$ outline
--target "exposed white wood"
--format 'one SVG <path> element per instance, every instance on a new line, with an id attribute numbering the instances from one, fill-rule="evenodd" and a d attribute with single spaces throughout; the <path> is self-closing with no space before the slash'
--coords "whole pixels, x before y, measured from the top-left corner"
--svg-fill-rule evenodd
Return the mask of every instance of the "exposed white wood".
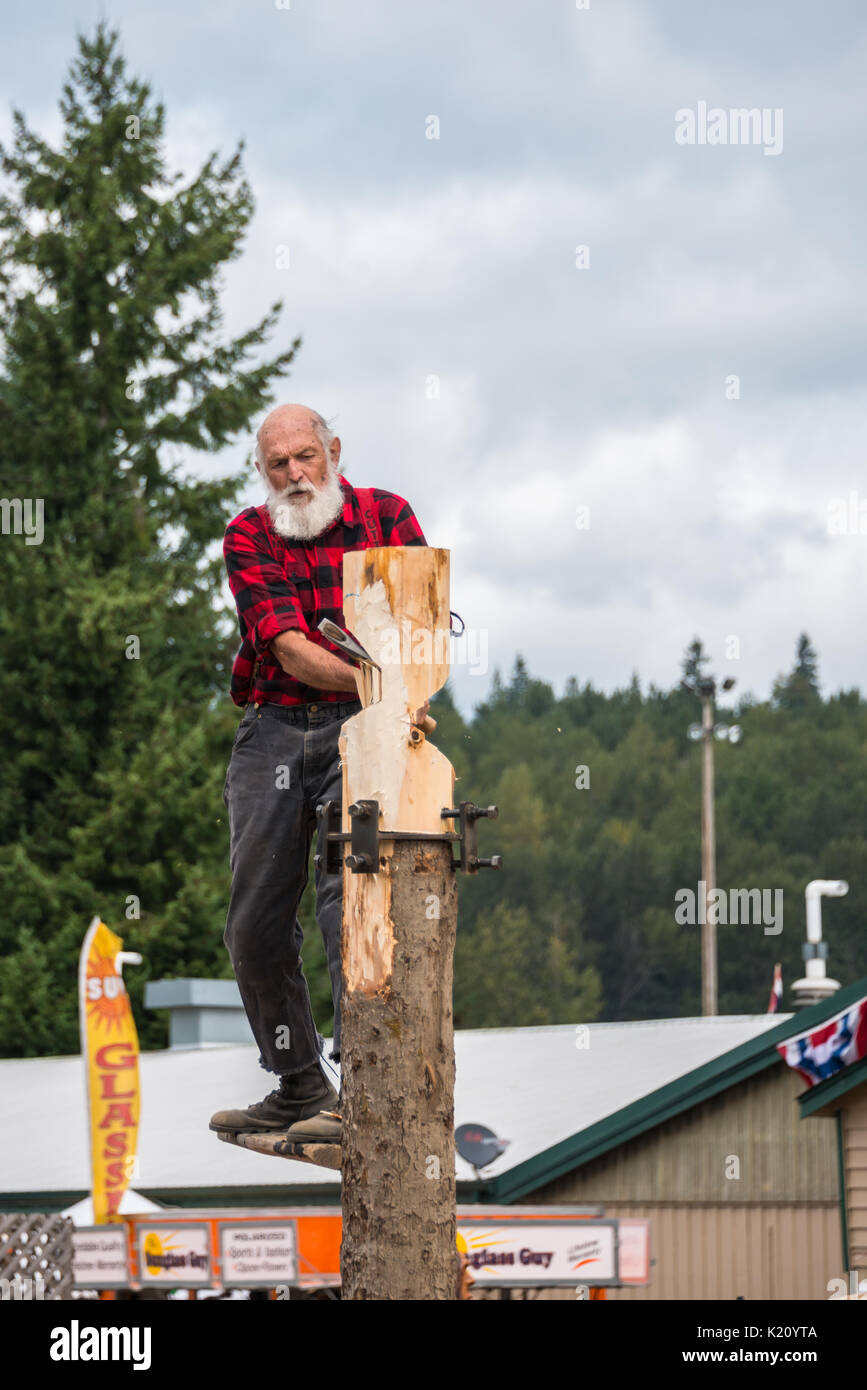
<path id="1" fill-rule="evenodd" d="M 347 807 L 359 799 L 375 799 L 380 805 L 380 829 L 440 832 L 454 827 L 440 818 L 442 808 L 453 805 L 454 771 L 448 760 L 411 721 L 413 715 L 448 679 L 449 585 L 449 551 L 427 547 L 380 547 L 344 556 L 344 614 L 347 626 L 381 669 L 359 680 L 359 693 L 365 708 L 343 726 L 340 743 L 343 771 L 343 830 L 351 829 Z M 394 937 L 390 921 L 390 886 L 389 874 L 363 875 L 344 870 L 344 975 L 347 988 L 375 992 L 391 977 Z M 381 841 L 381 858 L 390 857 L 394 842 Z"/>

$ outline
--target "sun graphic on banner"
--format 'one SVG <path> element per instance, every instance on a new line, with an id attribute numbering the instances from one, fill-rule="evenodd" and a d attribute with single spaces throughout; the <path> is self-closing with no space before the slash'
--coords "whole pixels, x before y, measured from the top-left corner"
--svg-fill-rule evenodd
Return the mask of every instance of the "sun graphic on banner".
<path id="1" fill-rule="evenodd" d="M 485 1228 L 479 1231 L 473 1231 L 470 1235 L 468 1241 L 466 1234 L 458 1230 L 456 1237 L 456 1245 L 460 1254 L 469 1254 L 472 1250 L 487 1249 L 499 1245 L 509 1244 L 511 1237 L 507 1235 L 502 1239 L 498 1240 L 492 1239 L 493 1236 L 502 1235 L 502 1228 Z"/>
<path id="2" fill-rule="evenodd" d="M 94 951 L 89 960 L 86 986 L 88 1003 L 87 1008 L 88 1018 L 99 1026 L 104 1025 L 107 1031 L 122 1031 L 124 1019 L 129 1008 L 125 985 L 116 968 L 114 956 Z"/>
<path id="3" fill-rule="evenodd" d="M 144 1259 L 149 1273 L 156 1274 L 165 1269 L 163 1257 L 169 1252 L 180 1248 L 179 1242 L 171 1240 L 179 1233 L 173 1232 L 162 1238 L 155 1232 L 151 1231 L 146 1234 L 143 1244 Z"/>

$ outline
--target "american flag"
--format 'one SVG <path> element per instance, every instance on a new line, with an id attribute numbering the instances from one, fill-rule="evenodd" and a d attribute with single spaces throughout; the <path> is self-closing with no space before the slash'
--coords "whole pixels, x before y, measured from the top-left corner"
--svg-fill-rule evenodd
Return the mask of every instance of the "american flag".
<path id="1" fill-rule="evenodd" d="M 777 1045 L 777 1050 L 788 1065 L 796 1070 L 811 1087 L 829 1079 L 867 1055 L 867 996 L 814 1030 L 808 1031 Z"/>
<path id="2" fill-rule="evenodd" d="M 781 964 L 776 964 L 774 968 L 774 977 L 767 1010 L 767 1014 L 779 1012 L 781 1006 L 783 990 L 781 971 Z"/>

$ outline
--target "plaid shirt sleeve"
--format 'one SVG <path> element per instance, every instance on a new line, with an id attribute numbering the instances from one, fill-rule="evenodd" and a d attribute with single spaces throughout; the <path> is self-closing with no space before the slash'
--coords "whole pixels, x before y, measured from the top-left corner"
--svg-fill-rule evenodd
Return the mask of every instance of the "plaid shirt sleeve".
<path id="1" fill-rule="evenodd" d="M 236 603 L 243 637 L 253 648 L 257 656 L 262 656 L 270 641 L 281 632 L 294 628 L 309 632 L 296 586 L 288 577 L 269 549 L 254 511 L 253 518 L 244 513 L 227 527 L 223 549 L 229 584 Z"/>

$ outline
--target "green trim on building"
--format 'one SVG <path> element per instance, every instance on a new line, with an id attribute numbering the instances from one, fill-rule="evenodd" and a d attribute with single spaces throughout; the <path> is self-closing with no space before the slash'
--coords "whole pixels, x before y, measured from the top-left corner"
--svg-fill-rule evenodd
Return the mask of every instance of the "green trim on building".
<path id="1" fill-rule="evenodd" d="M 284 1207 L 340 1205 L 340 1186 L 332 1183 L 279 1187 L 246 1186 L 174 1189 L 152 1189 L 139 1186 L 136 1190 L 148 1199 L 168 1208 L 195 1209 L 255 1207 Z M 58 1213 L 91 1195 L 87 1190 L 0 1193 L 0 1212 Z M 457 1181 L 456 1197 L 458 1205 L 470 1205 L 484 1200 L 489 1184 L 486 1180 Z"/>
<path id="2" fill-rule="evenodd" d="M 15 1212 L 50 1213 L 60 1212 L 91 1195 L 88 1191 L 78 1190 L 60 1191 L 43 1191 L 0 1193 L 0 1211 L 7 1213 Z"/>
<path id="3" fill-rule="evenodd" d="M 138 1186 L 136 1190 L 143 1196 L 166 1207 L 203 1209 L 218 1208 L 293 1206 L 315 1206 L 340 1204 L 340 1189 L 333 1184 L 317 1183 L 296 1186 L 289 1185 L 277 1187 L 259 1186 L 231 1186 L 175 1189 Z"/>
<path id="4" fill-rule="evenodd" d="M 806 1118 L 829 1103 L 840 1099 L 850 1090 L 867 1081 L 867 1056 L 860 1061 L 843 1069 L 838 1075 L 810 1088 L 798 1098 L 802 1118 Z"/>
<path id="5" fill-rule="evenodd" d="M 811 1006 L 760 1035 L 687 1074 L 492 1179 L 481 1201 L 510 1203 L 630 1141 L 776 1064 L 784 1065 L 776 1047 L 809 1028 L 817 1027 L 867 994 L 867 978 L 863 978 L 836 992 L 830 1000 Z"/>
<path id="6" fill-rule="evenodd" d="M 498 1176 L 457 1182 L 457 1200 L 462 1205 L 518 1202 L 530 1192 L 553 1181 L 775 1065 L 783 1064 L 776 1045 L 826 1021 L 867 995 L 867 977 L 863 977 L 822 1002 L 800 1012 L 760 1035 L 681 1077 Z M 317 1184 L 300 1187 L 226 1187 L 176 1190 L 139 1188 L 143 1195 L 161 1204 L 186 1208 L 209 1207 L 321 1205 L 339 1198 L 339 1187 Z M 0 1193 L 0 1211 L 57 1212 L 90 1195 L 85 1191 L 56 1192 Z M 867 1078 L 867 1058 L 798 1098 L 802 1119 Z"/>
<path id="7" fill-rule="evenodd" d="M 842 1110 L 838 1110 L 836 1114 L 838 1171 L 842 1233 L 843 1269 L 849 1271 L 849 1264 L 848 1223 L 846 1201 L 845 1158 Z"/>

